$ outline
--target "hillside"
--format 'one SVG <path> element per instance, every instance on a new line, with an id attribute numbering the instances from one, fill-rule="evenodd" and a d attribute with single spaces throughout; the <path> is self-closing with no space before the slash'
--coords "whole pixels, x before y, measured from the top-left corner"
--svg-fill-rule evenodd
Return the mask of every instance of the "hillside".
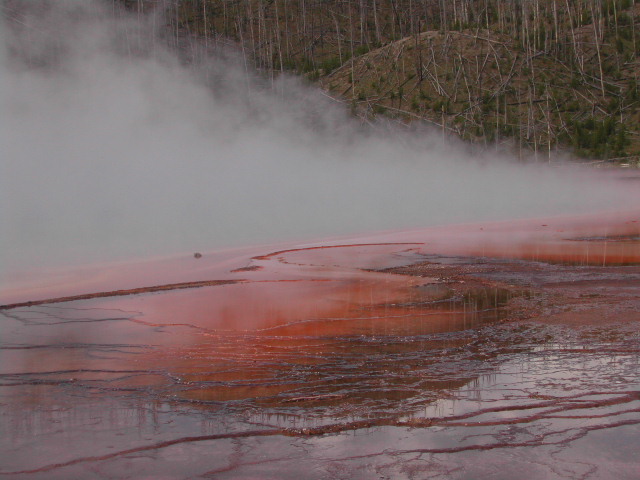
<path id="1" fill-rule="evenodd" d="M 572 147 L 577 156 L 626 160 L 631 153 L 639 151 L 636 138 L 638 131 L 637 89 L 634 76 L 638 63 L 627 64 L 615 73 L 615 78 L 605 77 L 602 86 L 599 77 L 585 69 L 583 73 L 571 69 L 556 58 L 538 53 L 530 56 L 516 48 L 508 36 L 485 30 L 474 31 L 463 30 L 443 33 L 434 31 L 426 32 L 394 42 L 353 59 L 333 72 L 321 76 L 320 84 L 334 95 L 349 99 L 361 114 L 374 116 L 380 114 L 391 115 L 406 120 L 424 119 L 469 141 L 510 143 L 519 150 L 529 149 L 539 156 L 548 156 L 559 146 Z"/>
<path id="2" fill-rule="evenodd" d="M 210 39 L 221 38 L 236 41 L 256 67 L 271 74 L 288 71 L 302 74 L 335 97 L 351 103 L 355 114 L 370 117 L 386 115 L 404 122 L 426 121 L 471 141 L 508 143 L 520 152 L 545 157 L 557 150 L 572 151 L 578 157 L 637 164 L 640 152 L 640 119 L 638 83 L 640 43 L 637 31 L 640 9 L 635 0 L 375 0 L 192 0 L 127 1 L 131 8 L 143 9 L 152 6 L 165 8 L 168 27 Z"/>

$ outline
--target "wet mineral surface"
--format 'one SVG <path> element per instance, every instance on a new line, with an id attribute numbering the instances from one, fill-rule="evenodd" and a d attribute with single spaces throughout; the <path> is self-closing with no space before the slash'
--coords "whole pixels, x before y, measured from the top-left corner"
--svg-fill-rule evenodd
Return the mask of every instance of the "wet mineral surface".
<path id="1" fill-rule="evenodd" d="M 638 478 L 640 427 L 640 246 L 638 214 L 612 219 L 558 220 L 517 226 L 491 225 L 428 230 L 322 244 L 203 255 L 134 267 L 120 266 L 60 274 L 51 281 L 3 291 L 0 315 L 0 476 L 12 478 L 57 479 L 80 478 L 237 478 L 457 478 L 566 478 Z"/>

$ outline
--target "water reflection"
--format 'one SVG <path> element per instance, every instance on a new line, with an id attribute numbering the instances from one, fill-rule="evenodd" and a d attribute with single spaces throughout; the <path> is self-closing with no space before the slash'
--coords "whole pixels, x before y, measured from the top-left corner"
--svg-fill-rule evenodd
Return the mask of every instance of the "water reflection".
<path id="1" fill-rule="evenodd" d="M 158 384 L 149 388 L 126 379 L 143 373 L 130 371 L 94 379 L 89 376 L 72 380 L 60 373 L 47 380 L 47 375 L 4 375 L 3 400 L 7 433 L 3 441 L 4 471 L 19 471 L 34 464 L 43 470 L 24 475 L 28 478 L 68 478 L 76 476 L 103 478 L 139 478 L 143 475 L 159 478 L 214 475 L 218 478 L 292 478 L 307 469 L 313 478 L 321 478 L 336 469 L 343 474 L 364 469 L 378 475 L 401 476 L 408 464 L 423 472 L 439 465 L 443 479 L 453 470 L 469 468 L 481 458 L 489 473 L 525 465 L 532 457 L 538 459 L 534 478 L 549 478 L 549 469 L 563 468 L 572 475 L 588 471 L 584 457 L 568 446 L 581 442 L 594 431 L 606 437 L 607 430 L 615 430 L 620 454 L 638 435 L 640 406 L 638 362 L 640 351 L 633 324 L 574 328 L 525 323 L 482 327 L 473 334 L 445 333 L 407 343 L 398 338 L 380 339 L 341 360 L 344 370 L 335 370 L 335 363 L 315 365 L 316 384 L 290 382 L 298 389 L 294 395 L 272 392 L 264 396 L 239 395 L 214 401 L 158 394 Z M 181 386 L 212 380 L 186 375 L 166 385 L 167 391 L 177 392 Z M 633 457 L 625 456 L 620 478 L 630 478 Z M 362 359 L 362 353 L 375 351 L 379 357 Z M 596 353 L 587 357 L 580 351 L 590 346 Z M 38 448 L 40 462 L 33 462 L 33 448 Z M 393 391 L 413 392 L 399 399 Z M 503 465 L 507 448 L 510 465 Z M 289 467 L 291 458 L 297 459 L 295 466 Z M 611 465 L 611 457 L 600 468 Z"/>
<path id="2" fill-rule="evenodd" d="M 467 478 L 465 472 L 505 479 L 526 468 L 530 478 L 577 477 L 599 471 L 629 479 L 638 466 L 629 448 L 640 433 L 640 365 L 638 267 L 625 260 L 625 266 L 580 266 L 564 261 L 548 266 L 525 260 L 500 260 L 449 253 L 427 255 L 410 244 L 387 243 L 287 250 L 252 257 L 246 266 L 228 273 L 234 281 L 178 290 L 167 289 L 3 309 L 0 313 L 0 474 L 28 478 L 328 478 Z M 633 240 L 624 239 L 626 260 L 638 254 Z M 591 245 L 604 240 L 576 237 L 567 244 Z M 591 452 L 601 447 L 608 455 Z"/>
<path id="3" fill-rule="evenodd" d="M 348 398 L 350 407 L 367 404 L 374 409 L 397 402 L 435 388 L 435 382 L 427 372 L 431 363 L 469 343 L 471 337 L 465 330 L 500 319 L 500 308 L 510 296 L 496 289 L 473 289 L 458 297 L 446 289 L 415 288 L 409 285 L 399 300 L 371 304 L 369 300 L 383 293 L 362 281 L 348 282 L 329 287 L 314 303 L 302 295 L 305 285 L 288 290 L 276 285 L 263 284 L 262 298 L 249 284 L 220 287 L 230 291 L 224 296 L 206 289 L 138 298 L 80 301 L 50 306 L 21 307 L 4 312 L 2 363 L 3 380 L 8 383 L 56 383 L 95 390 L 135 391 L 161 398 L 168 397 L 202 403 L 244 401 L 262 405 L 296 403 L 296 407 L 311 402 L 317 407 L 326 403 L 336 409 Z M 270 307 L 261 310 L 248 301 L 230 317 L 228 302 L 241 305 L 240 298 L 260 299 Z M 305 302 L 306 309 L 296 308 L 296 301 Z M 389 299 L 389 290 L 384 288 L 384 299 Z M 335 411 L 319 414 L 334 416 L 339 414 Z M 447 373 L 441 381 L 451 381 Z M 311 317 L 310 312 L 325 316 Z M 178 316 L 182 305 L 184 317 Z"/>

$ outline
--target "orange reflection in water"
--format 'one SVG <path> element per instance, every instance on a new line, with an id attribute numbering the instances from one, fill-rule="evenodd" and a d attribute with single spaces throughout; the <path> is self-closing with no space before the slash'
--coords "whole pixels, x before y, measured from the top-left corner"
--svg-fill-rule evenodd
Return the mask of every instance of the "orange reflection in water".
<path id="1" fill-rule="evenodd" d="M 4 395 L 0 404 L 4 419 L 11 419 L 11 436 L 0 442 L 0 447 L 12 452 L 10 465 L 0 471 L 62 471 L 65 464 L 82 466 L 117 447 L 124 451 L 167 439 L 190 438 L 201 434 L 200 412 L 215 432 L 253 431 L 255 419 L 264 414 L 277 426 L 336 424 L 338 429 L 352 429 L 348 421 L 402 418 L 489 372 L 498 355 L 507 355 L 537 332 L 498 327 L 480 335 L 468 329 L 503 318 L 502 306 L 518 293 L 513 286 L 474 277 L 475 267 L 510 265 L 469 256 L 511 258 L 603 267 L 640 263 L 639 212 L 627 214 L 444 227 L 378 235 L 303 246 L 290 245 L 219 252 L 196 259 L 191 255 L 157 262 L 87 268 L 49 278 L 38 278 L 34 285 L 1 293 L 2 302 L 37 300 L 35 305 L 2 309 L 0 367 Z M 152 428 L 118 420 L 118 411 L 141 419 L 156 408 L 167 422 L 149 421 Z M 389 274 L 385 268 L 415 265 L 432 259 L 426 278 L 418 267 L 413 274 Z M 609 307 L 600 296 L 575 297 L 581 316 L 589 300 L 593 309 Z M 535 386 L 522 398 L 536 402 L 548 392 Z M 92 292 L 106 292 L 136 288 L 135 293 L 91 297 Z M 129 468 L 129 456 L 115 458 L 110 465 Z M 87 294 L 85 299 L 52 302 L 51 298 Z M 532 264 L 517 265 L 517 273 L 525 278 Z M 227 460 L 211 461 L 208 447 L 206 461 L 227 469 Z M 507 387 L 511 395 L 522 387 L 517 382 Z M 274 447 L 265 439 L 259 454 Z M 585 370 L 571 376 L 586 378 L 593 373 Z M 487 396 L 486 408 L 496 407 L 492 396 Z M 564 364 L 550 367 L 552 372 L 564 371 Z M 30 448 L 43 452 L 34 460 Z M 156 288 L 180 283 L 179 289 Z M 279 429 L 272 439 L 285 438 Z M 622 271 L 614 280 L 625 282 Z"/>

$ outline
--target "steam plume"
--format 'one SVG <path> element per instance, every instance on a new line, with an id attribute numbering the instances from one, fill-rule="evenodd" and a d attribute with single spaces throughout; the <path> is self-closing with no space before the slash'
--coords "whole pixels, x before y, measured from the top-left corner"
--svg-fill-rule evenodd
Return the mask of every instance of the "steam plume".
<path id="1" fill-rule="evenodd" d="M 443 144 L 439 133 L 423 129 L 408 133 L 394 128 L 365 128 L 348 118 L 345 108 L 295 79 L 284 77 L 271 84 L 248 74 L 241 59 L 219 45 L 206 61 L 199 61 L 187 48 L 179 54 L 168 49 L 152 26 L 161 24 L 161 17 L 131 18 L 104 2 L 4 2 L 0 60 L 2 128 L 2 167 L 0 185 L 2 263 L 5 271 L 50 265 L 148 256 L 288 239 L 301 239 L 374 230 L 420 227 L 433 224 L 579 212 L 634 204 L 638 196 L 630 189 L 581 171 L 520 165 L 499 154 L 470 155 L 467 147 L 452 141 Z"/>

